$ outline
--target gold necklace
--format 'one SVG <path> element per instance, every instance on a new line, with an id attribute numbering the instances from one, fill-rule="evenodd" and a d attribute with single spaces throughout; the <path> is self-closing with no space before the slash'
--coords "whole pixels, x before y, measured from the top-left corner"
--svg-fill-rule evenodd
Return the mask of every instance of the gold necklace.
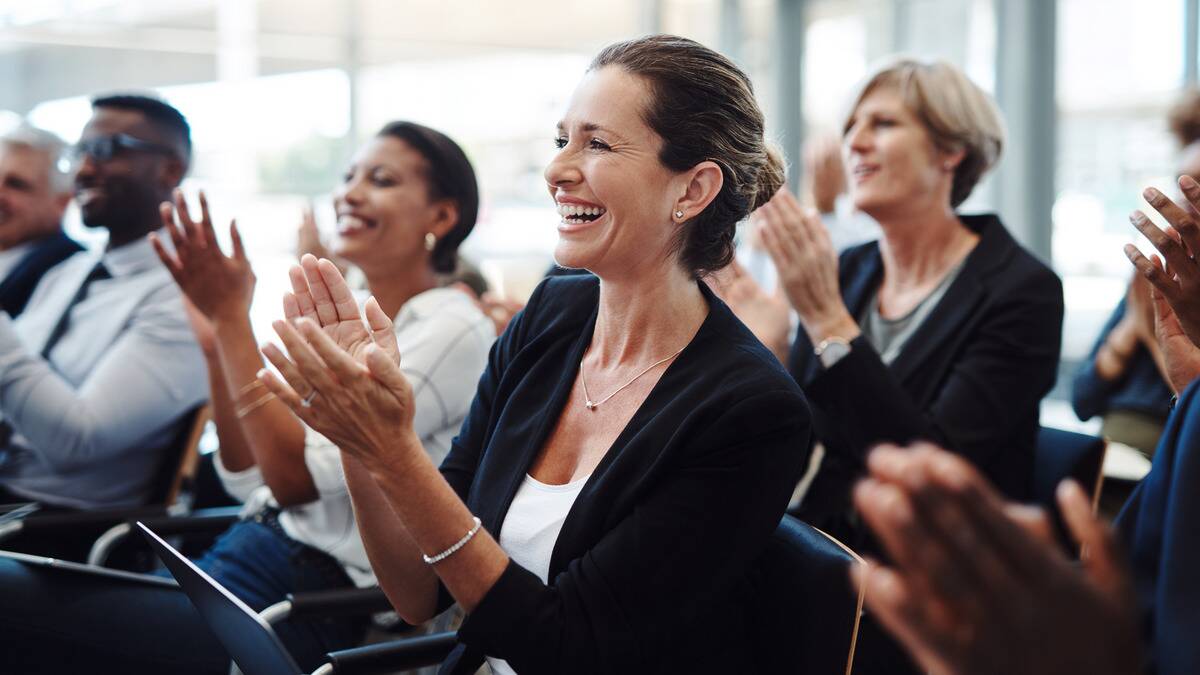
<path id="1" fill-rule="evenodd" d="M 590 396 L 587 385 L 583 359 L 581 359 L 580 366 L 580 377 L 585 396 L 585 405 L 588 410 L 594 410 L 600 405 L 606 402 L 618 393 L 626 388 L 654 368 L 679 355 L 687 345 L 685 345 L 672 354 L 652 364 L 612 392 L 598 401 L 593 401 Z"/>

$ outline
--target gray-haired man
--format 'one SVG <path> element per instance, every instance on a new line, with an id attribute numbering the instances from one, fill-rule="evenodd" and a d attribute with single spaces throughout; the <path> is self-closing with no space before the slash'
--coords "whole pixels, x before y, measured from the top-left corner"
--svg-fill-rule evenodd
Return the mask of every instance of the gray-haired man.
<path id="1" fill-rule="evenodd" d="M 72 196 L 73 187 L 71 176 L 62 166 L 65 143 L 53 134 L 24 124 L 0 135 L 0 308 L 14 318 L 23 311 L 30 296 L 45 272 L 83 248 L 62 232 L 61 220 Z"/>

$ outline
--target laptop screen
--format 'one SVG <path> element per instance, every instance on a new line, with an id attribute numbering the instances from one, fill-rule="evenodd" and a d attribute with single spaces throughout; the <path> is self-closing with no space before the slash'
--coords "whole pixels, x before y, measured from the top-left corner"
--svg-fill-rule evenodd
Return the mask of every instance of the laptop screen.
<path id="1" fill-rule="evenodd" d="M 207 626 L 223 645 L 244 675 L 299 675 L 303 672 L 288 653 L 270 626 L 240 600 L 163 540 L 140 521 L 137 526 L 150 542 L 156 552 L 203 618 Z"/>

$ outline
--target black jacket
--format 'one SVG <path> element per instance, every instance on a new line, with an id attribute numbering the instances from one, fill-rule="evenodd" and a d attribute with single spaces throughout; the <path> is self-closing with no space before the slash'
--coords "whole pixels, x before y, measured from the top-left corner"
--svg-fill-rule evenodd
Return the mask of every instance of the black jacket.
<path id="1" fill-rule="evenodd" d="M 748 604 L 752 565 L 777 525 L 806 460 L 810 421 L 803 394 L 774 358 L 707 287 L 700 285 L 711 310 L 694 338 L 664 374 L 587 481 L 563 524 L 552 555 L 548 584 L 512 562 L 459 630 L 460 646 L 443 666 L 443 672 L 473 673 L 485 655 L 504 658 L 521 674 L 736 672 L 750 660 Z M 468 417 L 440 471 L 497 540 L 513 496 L 559 418 L 592 335 L 598 307 L 599 280 L 589 275 L 545 279 L 493 348 Z"/>
<path id="2" fill-rule="evenodd" d="M 800 516 L 850 542 L 865 544 L 848 520 L 852 483 L 863 474 L 863 460 L 872 445 L 882 442 L 906 443 L 919 439 L 929 439 L 969 459 L 1008 496 L 1022 500 L 1029 495 L 1040 402 L 1055 382 L 1060 350 L 1063 313 L 1062 285 L 1057 275 L 1017 244 L 995 215 L 961 216 L 962 223 L 982 236 L 943 297 L 909 339 L 890 366 L 885 365 L 864 335 L 853 341 L 851 352 L 827 371 L 823 369 L 802 329 L 792 348 L 788 368 L 806 392 L 814 412 L 814 437 L 827 448 L 822 466 L 801 507 Z M 883 270 L 878 241 L 847 250 L 841 257 L 839 275 L 843 298 L 852 316 L 859 317 L 881 284 Z"/>
<path id="3" fill-rule="evenodd" d="M 60 231 L 36 243 L 30 250 L 0 283 L 0 307 L 15 319 L 23 311 L 32 293 L 45 272 L 84 248 Z"/>

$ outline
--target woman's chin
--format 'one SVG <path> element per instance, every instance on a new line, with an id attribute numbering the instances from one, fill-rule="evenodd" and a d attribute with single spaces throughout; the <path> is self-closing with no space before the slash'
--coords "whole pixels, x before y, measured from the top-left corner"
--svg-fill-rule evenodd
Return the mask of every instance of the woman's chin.
<path id="1" fill-rule="evenodd" d="M 594 256 L 590 256 L 585 248 L 576 243 L 572 242 L 564 241 L 560 239 L 554 251 L 553 256 L 555 262 L 558 266 L 566 268 L 581 269 L 587 268 L 590 262 Z"/>

